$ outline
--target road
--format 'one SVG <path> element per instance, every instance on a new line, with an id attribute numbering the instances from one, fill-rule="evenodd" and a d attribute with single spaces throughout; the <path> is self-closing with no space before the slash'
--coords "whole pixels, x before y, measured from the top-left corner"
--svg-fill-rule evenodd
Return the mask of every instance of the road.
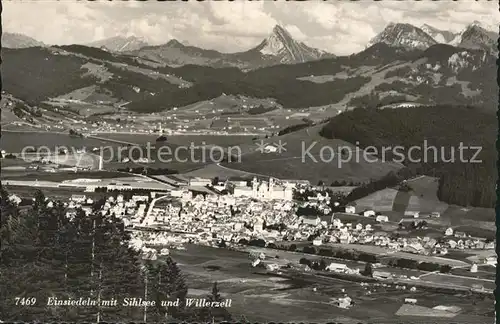
<path id="1" fill-rule="evenodd" d="M 164 199 L 170 197 L 169 195 L 165 195 L 165 196 L 158 197 L 153 199 L 150 204 L 148 209 L 142 222 L 141 221 L 141 226 L 145 226 L 147 225 L 146 222 L 148 218 L 149 218 L 154 207 L 155 203 L 162 199 Z"/>

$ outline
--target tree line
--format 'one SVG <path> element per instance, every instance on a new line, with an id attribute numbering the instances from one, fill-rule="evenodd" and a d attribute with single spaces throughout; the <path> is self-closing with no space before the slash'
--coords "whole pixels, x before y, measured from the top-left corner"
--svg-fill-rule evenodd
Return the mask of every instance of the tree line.
<path id="1" fill-rule="evenodd" d="M 494 207 L 496 200 L 495 184 L 496 180 L 496 155 L 495 142 L 497 130 L 496 120 L 492 114 L 479 108 L 464 106 L 442 105 L 407 108 L 376 110 L 354 109 L 333 118 L 321 131 L 322 137 L 342 139 L 352 143 L 359 142 L 360 147 L 375 146 L 380 153 L 383 147 L 403 146 L 406 150 L 412 147 L 420 147 L 421 149 L 412 151 L 412 162 L 407 157 L 403 162 L 405 167 L 395 174 L 388 175 L 382 180 L 373 182 L 351 193 L 351 197 L 360 196 L 361 191 L 368 192 L 382 189 L 410 176 L 419 174 L 433 176 L 440 178 L 438 196 L 444 202 L 465 206 Z M 460 158 L 459 145 L 466 147 Z M 387 154 L 386 159 L 392 159 L 394 155 Z M 481 148 L 476 157 L 477 150 L 472 147 Z"/>

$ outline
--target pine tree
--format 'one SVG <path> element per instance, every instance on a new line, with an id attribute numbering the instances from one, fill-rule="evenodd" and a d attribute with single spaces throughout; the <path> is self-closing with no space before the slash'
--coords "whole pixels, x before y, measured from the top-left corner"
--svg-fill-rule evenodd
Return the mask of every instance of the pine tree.
<path id="1" fill-rule="evenodd" d="M 228 310 L 224 307 L 217 307 L 221 304 L 213 307 L 209 307 L 205 309 L 206 311 L 206 317 L 202 318 L 202 320 L 219 323 L 225 321 L 229 321 L 232 319 L 231 315 Z M 221 296 L 218 287 L 217 282 L 214 282 L 211 293 L 207 298 L 209 302 L 222 303 L 226 300 Z"/>
<path id="2" fill-rule="evenodd" d="M 186 306 L 186 300 L 188 289 L 183 275 L 182 274 L 180 269 L 174 260 L 170 256 L 163 262 L 159 262 L 158 277 L 157 276 L 158 284 L 158 298 L 162 300 L 167 300 L 174 301 L 178 299 L 180 303 L 180 307 L 169 307 L 166 311 L 167 314 L 173 318 L 182 320 L 186 316 L 185 312 Z"/>
<path id="3" fill-rule="evenodd" d="M 362 275 L 370 277 L 374 276 L 373 275 L 373 267 L 371 263 L 366 263 L 364 271 L 363 270 Z"/>
<path id="4" fill-rule="evenodd" d="M 94 221 L 96 227 L 94 233 L 94 279 L 93 286 L 97 295 L 102 300 L 109 300 L 113 298 L 120 300 L 125 297 L 139 296 L 143 293 L 144 287 L 144 281 L 141 271 L 139 254 L 128 247 L 128 237 L 125 233 L 123 223 L 118 219 L 114 217 L 105 217 L 99 214 L 96 214 Z M 142 318 L 133 307 L 100 307 L 98 311 L 100 316 L 101 321 L 141 320 Z"/>

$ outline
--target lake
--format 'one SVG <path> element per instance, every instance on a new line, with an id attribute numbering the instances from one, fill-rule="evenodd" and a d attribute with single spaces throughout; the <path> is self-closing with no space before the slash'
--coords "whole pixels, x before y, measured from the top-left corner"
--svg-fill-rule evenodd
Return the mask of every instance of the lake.
<path id="1" fill-rule="evenodd" d="M 66 134 L 42 132 L 7 132 L 3 131 L 1 135 L 0 142 L 0 148 L 9 153 L 20 153 L 24 148 L 29 146 L 40 147 L 45 146 L 53 150 L 56 146 L 79 149 L 83 147 L 90 149 L 94 147 L 109 146 L 118 146 L 110 142 L 90 138 L 72 137 Z"/>

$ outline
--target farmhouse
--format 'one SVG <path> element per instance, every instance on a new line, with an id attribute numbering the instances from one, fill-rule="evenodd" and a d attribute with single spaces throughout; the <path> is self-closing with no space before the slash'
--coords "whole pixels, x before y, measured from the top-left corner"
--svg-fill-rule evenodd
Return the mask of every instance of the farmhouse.
<path id="1" fill-rule="evenodd" d="M 302 224 L 306 225 L 310 225 L 315 226 L 319 225 L 321 221 L 320 217 L 316 216 L 301 216 L 301 218 Z"/>
<path id="2" fill-rule="evenodd" d="M 366 210 L 363 212 L 363 216 L 366 217 L 374 217 L 376 214 L 374 210 Z"/>
<path id="3" fill-rule="evenodd" d="M 346 264 L 336 263 L 332 263 L 326 267 L 326 270 L 337 272 L 343 272 L 348 270 L 349 269 Z"/>
<path id="4" fill-rule="evenodd" d="M 211 179 L 207 179 L 198 177 L 195 177 L 189 180 L 189 186 L 201 186 L 203 187 L 211 184 L 212 183 Z"/>
<path id="5" fill-rule="evenodd" d="M 419 218 L 420 213 L 417 211 L 405 211 L 404 216 L 407 217 Z"/>
<path id="6" fill-rule="evenodd" d="M 389 272 L 387 272 L 375 270 L 373 273 L 373 277 L 375 278 L 384 279 L 388 279 L 392 277 L 392 274 Z"/>
<path id="7" fill-rule="evenodd" d="M 387 222 L 389 221 L 388 216 L 383 215 L 379 215 L 377 216 L 376 217 L 376 221 L 381 223 L 383 222 Z"/>
<path id="8" fill-rule="evenodd" d="M 266 145 L 264 148 L 264 153 L 273 153 L 277 152 L 277 147 L 272 145 Z"/>
<path id="9" fill-rule="evenodd" d="M 9 201 L 13 202 L 12 203 L 17 205 L 21 203 L 22 201 L 22 199 L 16 195 L 13 194 L 9 196 Z"/>
<path id="10" fill-rule="evenodd" d="M 322 239 L 318 238 L 317 238 L 315 239 L 314 239 L 312 243 L 314 244 L 312 245 L 318 246 L 322 245 L 323 241 L 322 243 Z"/>
<path id="11" fill-rule="evenodd" d="M 352 305 L 352 299 L 350 297 L 346 296 L 347 297 L 339 298 L 338 301 L 338 307 L 346 309 L 351 307 Z"/>
<path id="12" fill-rule="evenodd" d="M 86 197 L 85 195 L 81 195 L 75 194 L 71 196 L 71 201 L 78 203 L 82 203 L 86 201 Z"/>
<path id="13" fill-rule="evenodd" d="M 354 214 L 356 213 L 356 207 L 354 206 L 346 206 L 345 209 L 345 213 Z"/>

